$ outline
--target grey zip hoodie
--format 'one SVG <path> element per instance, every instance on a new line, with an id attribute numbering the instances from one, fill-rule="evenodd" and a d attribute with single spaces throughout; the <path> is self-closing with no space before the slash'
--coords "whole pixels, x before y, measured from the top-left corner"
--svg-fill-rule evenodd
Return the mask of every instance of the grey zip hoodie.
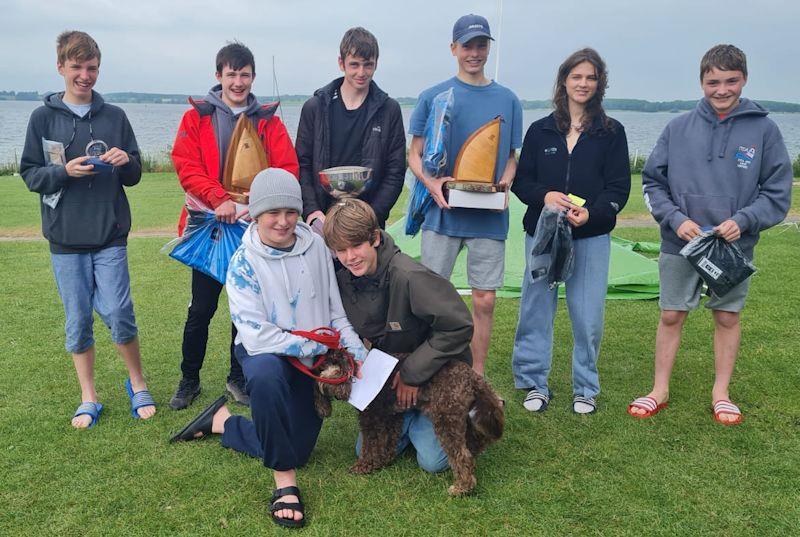
<path id="1" fill-rule="evenodd" d="M 30 118 L 20 165 L 20 172 L 29 190 L 43 195 L 52 194 L 63 189 L 63 194 L 55 209 L 41 203 L 42 231 L 49 242 L 51 252 L 56 254 L 93 252 L 108 247 L 125 245 L 131 225 L 131 213 L 123 186 L 131 187 L 140 181 L 141 171 L 139 151 L 133 131 L 123 110 L 116 106 L 105 103 L 99 93 L 93 92 L 90 111 L 82 118 L 74 114 L 63 102 L 63 93 L 50 93 L 44 97 L 44 105 L 34 110 Z M 71 178 L 63 165 L 46 165 L 42 139 L 63 143 L 66 161 L 85 155 L 87 143 L 92 139 L 105 141 L 109 148 L 118 147 L 128 153 L 129 163 L 110 172 L 101 172 L 86 178 Z"/>
<path id="2" fill-rule="evenodd" d="M 214 106 L 214 111 L 212 117 L 212 124 L 214 129 L 219 151 L 220 159 L 219 177 L 223 178 L 223 170 L 227 152 L 228 146 L 239 115 L 235 115 L 231 109 L 222 99 L 222 86 L 219 84 L 211 88 L 205 100 Z M 242 113 L 250 117 L 254 127 L 257 128 L 257 119 L 256 115 L 260 110 L 260 104 L 252 93 L 248 95 L 247 103 L 247 107 Z"/>
<path id="3" fill-rule="evenodd" d="M 686 243 L 676 235 L 676 229 L 689 218 L 702 227 L 715 226 L 728 219 L 734 219 L 743 234 L 737 243 L 750 258 L 759 237 L 759 232 L 781 222 L 787 214 L 791 201 L 792 166 L 782 135 L 774 122 L 767 118 L 768 111 L 755 102 L 745 99 L 722 120 L 706 100 L 702 99 L 694 110 L 672 120 L 664 129 L 646 163 L 642 176 L 644 200 L 661 229 L 661 252 L 677 254 Z"/>

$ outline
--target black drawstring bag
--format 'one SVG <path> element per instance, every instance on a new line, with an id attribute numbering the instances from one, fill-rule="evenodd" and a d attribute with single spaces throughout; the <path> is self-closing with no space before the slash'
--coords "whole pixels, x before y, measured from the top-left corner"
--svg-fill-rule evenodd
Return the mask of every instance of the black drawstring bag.
<path id="1" fill-rule="evenodd" d="M 715 296 L 722 297 L 753 274 L 757 269 L 747 258 L 737 244 L 728 242 L 712 232 L 706 232 L 692 239 L 680 252 L 691 264 Z"/>

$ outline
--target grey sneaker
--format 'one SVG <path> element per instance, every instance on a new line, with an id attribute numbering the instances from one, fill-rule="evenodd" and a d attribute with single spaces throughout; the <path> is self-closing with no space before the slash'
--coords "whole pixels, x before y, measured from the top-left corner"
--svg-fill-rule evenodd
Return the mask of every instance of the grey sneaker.
<path id="1" fill-rule="evenodd" d="M 235 402 L 241 405 L 249 407 L 250 405 L 250 398 L 246 391 L 244 379 L 229 379 L 226 384 L 227 392 Z"/>
<path id="2" fill-rule="evenodd" d="M 187 408 L 200 393 L 201 391 L 201 386 L 199 380 L 195 380 L 183 378 L 180 381 L 176 391 L 169 403 L 170 407 L 174 410 L 181 410 Z"/>

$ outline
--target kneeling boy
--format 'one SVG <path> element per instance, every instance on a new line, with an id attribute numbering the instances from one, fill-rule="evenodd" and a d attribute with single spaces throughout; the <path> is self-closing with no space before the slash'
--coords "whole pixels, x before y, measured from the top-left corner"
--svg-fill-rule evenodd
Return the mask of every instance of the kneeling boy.
<path id="1" fill-rule="evenodd" d="M 450 360 L 462 360 L 471 366 L 472 358 L 470 348 L 473 326 L 469 310 L 451 283 L 401 252 L 388 233 L 381 230 L 375 212 L 362 200 L 346 199 L 335 204 L 329 211 L 323 228 L 326 242 L 334 251 L 343 267 L 336 272 L 346 314 L 358 334 L 370 342 L 372 346 L 389 354 L 407 354 L 392 381 L 399 406 L 406 409 L 402 433 L 397 448 L 399 453 L 410 444 L 416 449 L 418 464 L 427 472 L 439 472 L 448 468 L 447 456 L 435 435 L 430 419 L 415 409 L 418 387 L 431 379 L 438 370 Z M 356 449 L 360 453 L 360 437 Z"/>
<path id="2" fill-rule="evenodd" d="M 277 525 L 295 527 L 303 525 L 304 508 L 297 485 L 295 469 L 306 464 L 316 443 L 322 422 L 314 408 L 314 380 L 293 367 L 285 357 L 294 356 L 309 367 L 315 357 L 328 351 L 325 345 L 292 333 L 298 330 L 308 331 L 320 327 L 335 328 L 340 334 L 342 343 L 360 362 L 365 358 L 366 350 L 345 316 L 336 282 L 331 256 L 321 237 L 299 220 L 302 209 L 301 189 L 297 179 L 285 169 L 270 168 L 259 173 L 252 184 L 249 197 L 249 213 L 254 221 L 244 233 L 242 244 L 231 259 L 226 286 L 232 320 L 237 329 L 235 355 L 241 364 L 250 401 L 252 421 L 242 416 L 233 416 L 224 405 L 226 396 L 217 400 L 174 437 L 173 441 L 194 439 L 213 433 L 222 434 L 222 445 L 260 459 L 266 467 L 273 470 L 276 487 L 272 497 L 271 510 L 273 520 Z"/>

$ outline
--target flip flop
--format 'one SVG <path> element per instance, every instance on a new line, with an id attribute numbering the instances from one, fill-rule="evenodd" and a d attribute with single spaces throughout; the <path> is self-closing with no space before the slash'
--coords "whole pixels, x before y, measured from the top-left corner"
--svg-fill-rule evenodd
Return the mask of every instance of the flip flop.
<path id="1" fill-rule="evenodd" d="M 216 400 L 170 439 L 170 443 L 181 441 L 189 441 L 201 439 L 211 434 L 211 429 L 214 415 L 227 401 L 227 395 L 223 395 Z M 194 436 L 198 432 L 204 433 L 199 437 Z"/>
<path id="2" fill-rule="evenodd" d="M 295 486 L 290 486 L 274 490 L 270 503 L 270 511 L 273 522 L 280 526 L 290 528 L 299 528 L 304 526 L 306 520 L 304 510 L 304 505 L 301 497 L 299 488 Z M 303 514 L 303 518 L 299 520 L 291 518 L 285 518 L 276 516 L 275 512 L 286 509 L 292 510 Z M 283 502 L 279 502 L 276 500 L 288 495 L 293 495 L 298 498 L 298 502 L 293 502 L 289 503 Z"/>
<path id="3" fill-rule="evenodd" d="M 574 414 L 581 415 L 588 415 L 596 413 L 597 409 L 597 404 L 595 398 L 589 397 L 579 396 L 574 396 L 572 410 Z M 579 412 L 575 410 L 575 405 L 578 403 L 582 403 L 591 407 L 591 410 L 588 412 Z"/>
<path id="4" fill-rule="evenodd" d="M 715 421 L 723 425 L 730 426 L 740 424 L 743 420 L 743 416 L 739 408 L 729 400 L 719 400 L 713 403 L 712 412 Z M 720 418 L 720 414 L 727 414 L 736 415 L 736 418 L 732 421 L 725 421 Z"/>
<path id="5" fill-rule="evenodd" d="M 155 402 L 151 394 L 148 390 L 144 390 L 134 393 L 132 387 L 129 377 L 125 382 L 125 386 L 131 403 L 131 414 L 136 419 L 141 419 L 137 411 L 137 410 L 143 407 L 150 406 L 155 406 Z"/>
<path id="6" fill-rule="evenodd" d="M 636 399 L 630 404 L 628 406 L 627 413 L 636 418 L 643 419 L 652 417 L 668 406 L 668 401 L 659 404 L 653 397 L 641 397 Z M 640 409 L 646 411 L 643 413 L 633 413 L 632 409 Z"/>
<path id="7" fill-rule="evenodd" d="M 93 402 L 82 402 L 77 408 L 72 418 L 83 415 L 87 415 L 91 417 L 91 423 L 85 428 L 89 429 L 94 427 L 98 420 L 103 410 L 103 406 L 101 403 Z"/>
<path id="8" fill-rule="evenodd" d="M 550 400 L 553 396 L 551 390 L 546 394 L 535 388 L 528 391 L 523 402 L 523 407 L 530 412 L 538 413 L 542 413 L 547 410 Z M 529 408 L 528 404 L 536 401 L 541 401 L 541 406 L 537 409 Z"/>

